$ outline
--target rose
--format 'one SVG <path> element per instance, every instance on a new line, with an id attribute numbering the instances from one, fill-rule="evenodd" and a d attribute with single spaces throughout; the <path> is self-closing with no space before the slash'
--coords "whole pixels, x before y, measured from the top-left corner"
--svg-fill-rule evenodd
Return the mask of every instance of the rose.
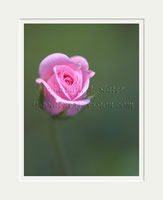
<path id="1" fill-rule="evenodd" d="M 44 58 L 40 64 L 39 68 L 39 72 L 40 78 L 36 79 L 36 81 L 40 86 L 43 85 L 44 103 L 44 109 L 51 115 L 56 115 L 62 112 L 66 109 L 67 113 L 65 115 L 70 116 L 77 114 L 81 109 L 83 107 L 90 103 L 90 97 L 86 99 L 86 93 L 89 87 L 90 80 L 96 73 L 90 70 L 89 71 L 89 66 L 87 60 L 80 56 L 75 56 L 70 58 L 62 53 L 54 53 Z"/>

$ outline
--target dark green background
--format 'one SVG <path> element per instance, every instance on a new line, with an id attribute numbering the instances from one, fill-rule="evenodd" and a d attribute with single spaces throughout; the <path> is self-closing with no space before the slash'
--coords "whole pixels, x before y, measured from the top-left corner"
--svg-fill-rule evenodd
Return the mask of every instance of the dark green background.
<path id="1" fill-rule="evenodd" d="M 24 127 L 24 176 L 44 176 L 61 175 L 57 170 L 57 162 L 50 146 L 48 133 L 49 127 L 48 115 L 38 109 L 34 102 L 36 101 L 39 93 L 39 88 L 35 81 L 38 76 L 38 67 L 43 58 L 52 53 L 58 52 L 67 54 L 69 56 L 81 55 L 87 59 L 90 67 L 96 74 L 91 80 L 91 85 L 88 92 L 88 96 L 97 93 L 92 100 L 91 106 L 86 108 L 76 116 L 70 119 L 56 123 L 60 141 L 62 146 L 67 170 L 67 175 L 72 176 L 139 176 L 139 24 L 25 24 L 24 29 Z M 122 92 L 107 92 L 102 90 L 113 87 L 123 87 Z M 100 105 L 108 102 L 113 102 L 115 107 L 100 107 Z M 134 107 L 125 106 L 125 101 L 127 106 L 131 101 Z"/>

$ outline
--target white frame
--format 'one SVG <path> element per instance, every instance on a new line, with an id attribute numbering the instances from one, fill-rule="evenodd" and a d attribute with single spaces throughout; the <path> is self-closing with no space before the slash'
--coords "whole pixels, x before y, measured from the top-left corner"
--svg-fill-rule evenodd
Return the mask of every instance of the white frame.
<path id="1" fill-rule="evenodd" d="M 20 19 L 19 24 L 20 41 L 19 42 L 19 55 L 20 59 L 19 68 L 19 180 L 24 182 L 25 181 L 51 182 L 62 181 L 103 181 L 107 182 L 118 181 L 130 181 L 143 182 L 145 178 L 145 172 L 144 161 L 145 157 L 144 127 L 144 19 L 29 19 Z M 39 176 L 41 177 L 35 176 L 24 176 L 24 118 L 24 95 L 23 97 L 24 91 L 24 24 L 28 23 L 32 24 L 38 23 L 45 24 L 49 23 L 51 24 L 72 23 L 77 24 L 82 23 L 86 24 L 90 23 L 91 24 L 95 23 L 108 24 L 139 24 L 139 176 L 81 176 L 75 176 L 77 177 L 71 176 Z"/>

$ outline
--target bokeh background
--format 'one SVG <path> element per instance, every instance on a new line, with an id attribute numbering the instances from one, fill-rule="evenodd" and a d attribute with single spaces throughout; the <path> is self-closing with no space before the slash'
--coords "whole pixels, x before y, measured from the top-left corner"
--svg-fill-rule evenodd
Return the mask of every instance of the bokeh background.
<path id="1" fill-rule="evenodd" d="M 35 81 L 38 76 L 38 67 L 43 58 L 50 54 L 57 52 L 63 53 L 69 56 L 81 55 L 87 59 L 90 67 L 97 74 L 91 79 L 91 83 L 87 96 L 96 94 L 90 105 L 83 110 L 76 116 L 67 120 L 54 122 L 54 130 L 57 130 L 66 168 L 66 175 L 71 176 L 139 176 L 139 24 L 25 24 L 24 27 L 24 176 L 52 176 L 65 175 L 60 172 L 57 167 L 58 163 L 49 136 L 49 116 L 40 110 L 36 104 L 39 93 L 39 88 Z"/>

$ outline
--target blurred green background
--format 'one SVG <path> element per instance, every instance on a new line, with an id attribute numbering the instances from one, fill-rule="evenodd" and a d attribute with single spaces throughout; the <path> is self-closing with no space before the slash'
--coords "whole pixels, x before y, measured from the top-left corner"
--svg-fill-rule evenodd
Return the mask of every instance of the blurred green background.
<path id="1" fill-rule="evenodd" d="M 63 175 L 57 168 L 58 163 L 52 148 L 51 142 L 49 136 L 49 118 L 47 114 L 39 110 L 35 104 L 39 93 L 39 88 L 35 81 L 38 76 L 38 70 L 40 62 L 48 55 L 57 52 L 63 53 L 69 56 L 81 55 L 87 59 L 90 67 L 96 74 L 91 80 L 91 84 L 87 95 L 92 95 L 96 93 L 96 95 L 92 100 L 90 105 L 73 118 L 63 121 L 57 121 L 56 124 L 60 143 L 64 155 L 66 170 L 66 175 L 71 176 L 139 176 L 139 24 L 25 24 L 24 27 L 24 176 L 52 176 Z"/>

